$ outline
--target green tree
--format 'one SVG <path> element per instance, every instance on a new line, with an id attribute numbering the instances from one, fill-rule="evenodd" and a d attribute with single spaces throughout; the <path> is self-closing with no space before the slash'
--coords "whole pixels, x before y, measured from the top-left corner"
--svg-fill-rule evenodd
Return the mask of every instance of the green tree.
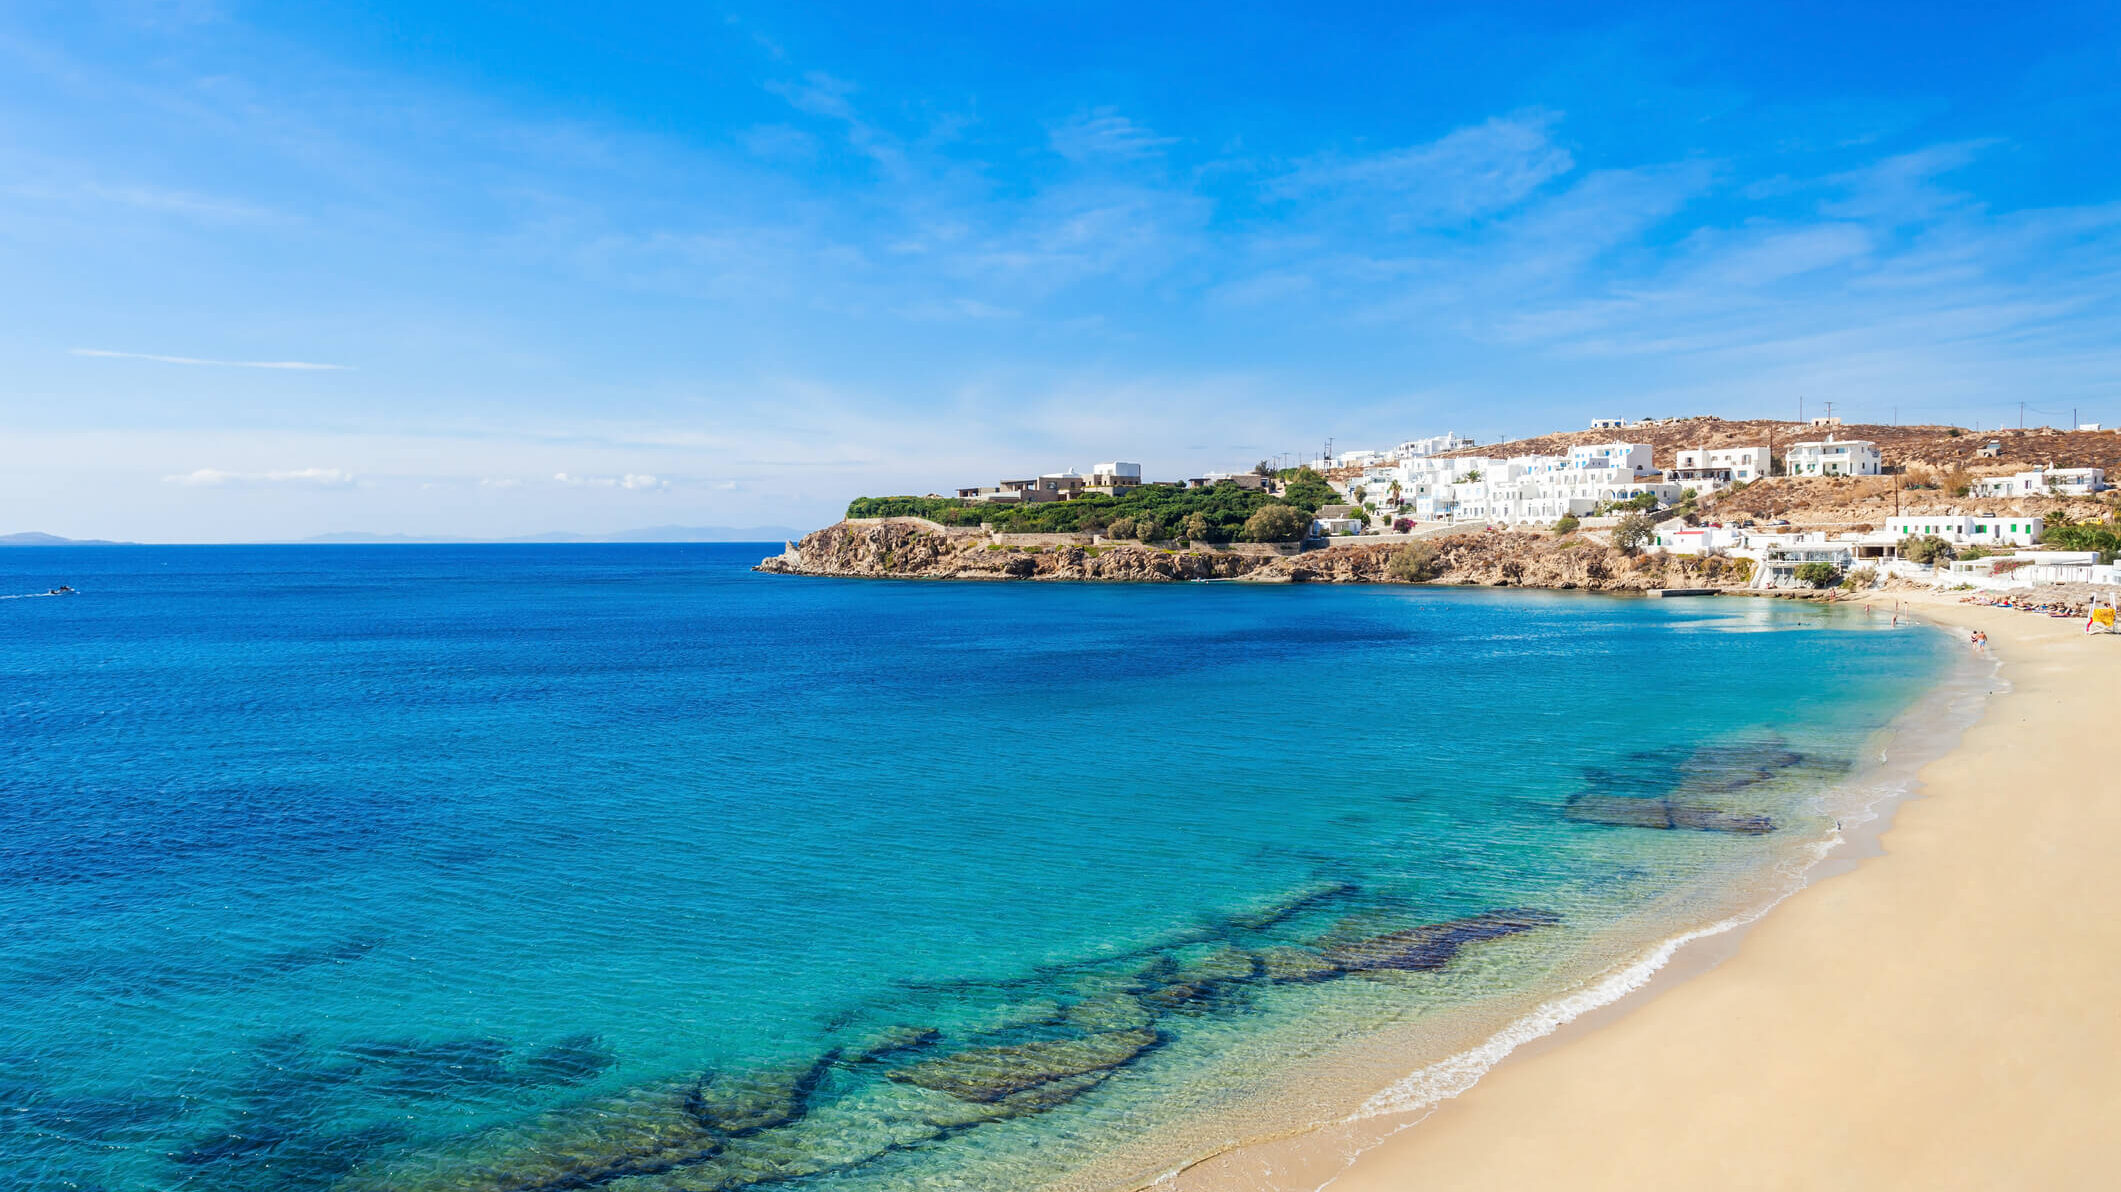
<path id="1" fill-rule="evenodd" d="M 1625 552 L 1632 554 L 1649 544 L 1655 537 L 1655 522 L 1644 513 L 1631 513 L 1619 519 L 1610 534 L 1613 545 Z"/>
<path id="2" fill-rule="evenodd" d="M 1387 576 L 1403 582 L 1424 582 L 1435 579 L 1442 571 L 1436 559 L 1433 547 L 1429 543 L 1417 542 L 1408 544 L 1394 553 L 1387 563 Z"/>
<path id="3" fill-rule="evenodd" d="M 1298 541 L 1307 536 L 1313 520 L 1311 515 L 1292 506 L 1276 504 L 1262 507 L 1251 515 L 1244 524 L 1239 536 L 1248 542 L 1283 542 Z"/>
<path id="4" fill-rule="evenodd" d="M 1299 468 L 1285 474 L 1283 497 L 1288 503 L 1308 513 L 1314 513 L 1321 506 L 1338 502 L 1339 497 L 1319 472 L 1309 468 Z"/>
<path id="5" fill-rule="evenodd" d="M 1915 563 L 1927 565 L 1948 562 L 1957 555 L 1950 543 L 1935 534 L 1922 537 L 1903 542 L 1900 552 L 1903 558 Z"/>
<path id="6" fill-rule="evenodd" d="M 1131 539 L 1136 537 L 1136 522 L 1134 518 L 1126 516 L 1121 516 L 1110 522 L 1106 530 L 1106 536 L 1115 539 Z"/>
<path id="7" fill-rule="evenodd" d="M 1182 522 L 1180 531 L 1182 536 L 1190 540 L 1204 541 L 1209 540 L 1214 526 L 1203 512 L 1194 512 L 1186 516 Z"/>
<path id="8" fill-rule="evenodd" d="M 1823 562 L 1807 562 L 1796 567 L 1793 572 L 1793 578 L 1815 589 L 1823 589 L 1838 584 L 1841 579 L 1841 572 L 1834 564 Z"/>
<path id="9" fill-rule="evenodd" d="M 1137 538 L 1144 542 L 1161 541 L 1165 535 L 1165 525 L 1155 516 L 1146 516 L 1136 519 Z"/>
<path id="10" fill-rule="evenodd" d="M 1572 513 L 1565 513 L 1553 526 L 1554 533 L 1564 536 L 1575 533 L 1580 527 L 1580 519 Z"/>

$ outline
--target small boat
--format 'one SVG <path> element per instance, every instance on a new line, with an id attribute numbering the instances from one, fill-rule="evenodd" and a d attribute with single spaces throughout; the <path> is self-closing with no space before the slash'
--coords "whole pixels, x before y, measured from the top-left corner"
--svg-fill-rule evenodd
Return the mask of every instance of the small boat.
<path id="1" fill-rule="evenodd" d="M 60 596 L 77 594 L 76 590 L 67 585 L 61 585 L 47 591 L 46 595 L 51 596 Z"/>

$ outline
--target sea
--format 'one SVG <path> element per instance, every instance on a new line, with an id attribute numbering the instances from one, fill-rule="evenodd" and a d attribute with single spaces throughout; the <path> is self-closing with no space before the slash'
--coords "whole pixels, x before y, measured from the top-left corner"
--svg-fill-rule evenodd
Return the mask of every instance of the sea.
<path id="1" fill-rule="evenodd" d="M 242 1192 L 1134 1189 L 1231 1144 L 1446 1096 L 1532 1028 L 1632 986 L 1681 939 L 1743 920 L 1790 890 L 1866 810 L 1898 793 L 1968 682 L 1964 645 L 1879 607 L 1485 589 L 1346 585 L 969 583 L 791 578 L 749 570 L 779 544 L 11 548 L 0 557 L 0 862 L 0 1188 Z"/>

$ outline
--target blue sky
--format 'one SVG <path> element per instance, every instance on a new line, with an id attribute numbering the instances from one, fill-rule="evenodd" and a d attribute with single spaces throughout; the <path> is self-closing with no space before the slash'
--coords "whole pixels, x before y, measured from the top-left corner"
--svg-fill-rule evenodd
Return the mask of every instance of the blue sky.
<path id="1" fill-rule="evenodd" d="M 1978 423 L 2121 418 L 2121 6 L 2083 5 L 713 5 L 478 3 L 15 2 L 0 7 L 0 530 L 212 542 L 346 531 L 489 535 L 678 524 L 821 524 L 858 492 L 927 491 L 1117 457 L 1164 476 L 1453 429 L 1485 439 L 1574 426 L 1595 415 L 1835 412 L 1857 419 Z"/>

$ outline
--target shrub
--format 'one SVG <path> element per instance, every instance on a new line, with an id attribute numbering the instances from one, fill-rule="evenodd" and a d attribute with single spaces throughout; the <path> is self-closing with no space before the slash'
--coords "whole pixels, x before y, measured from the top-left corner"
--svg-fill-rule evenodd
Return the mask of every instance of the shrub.
<path id="1" fill-rule="evenodd" d="M 2121 535 L 2114 528 L 2087 522 L 2088 523 L 2048 525 L 2044 528 L 2040 539 L 2045 544 L 2067 550 L 2109 552 L 2121 550 Z"/>
<path id="2" fill-rule="evenodd" d="M 1135 518 L 1123 516 L 1111 521 L 1105 531 L 1107 537 L 1115 539 L 1131 539 L 1136 537 L 1137 524 Z"/>
<path id="3" fill-rule="evenodd" d="M 1401 548 L 1393 554 L 1387 564 L 1387 574 L 1390 578 L 1406 582 L 1424 582 L 1434 579 L 1441 572 L 1432 547 L 1426 543 L 1412 543 Z"/>
<path id="4" fill-rule="evenodd" d="M 1580 519 L 1573 514 L 1565 514 L 1554 523 L 1553 530 L 1557 535 L 1567 535 L 1575 533 L 1580 527 Z"/>
<path id="5" fill-rule="evenodd" d="M 1622 517 L 1612 530 L 1611 537 L 1613 545 L 1625 552 L 1632 553 L 1639 550 L 1653 540 L 1655 533 L 1655 522 L 1645 514 L 1637 512 Z"/>
<path id="6" fill-rule="evenodd" d="M 1402 533 L 1407 532 L 1413 529 L 1415 525 L 1414 519 L 1402 517 L 1394 520 L 1392 524 L 1394 530 Z"/>
<path id="7" fill-rule="evenodd" d="M 1190 514 L 1181 522 L 1180 533 L 1189 540 L 1208 540 L 1212 525 L 1204 514 L 1196 512 Z"/>
<path id="8" fill-rule="evenodd" d="M 1954 548 L 1941 537 L 1931 535 L 1902 543 L 1901 549 L 1902 558 L 1919 564 L 1932 564 L 1949 561 L 1957 556 Z"/>
<path id="9" fill-rule="evenodd" d="M 1875 584 L 1877 576 L 1875 570 L 1871 568 L 1862 568 L 1848 574 L 1842 581 L 1840 586 L 1845 590 L 1853 591 L 1870 588 Z"/>
<path id="10" fill-rule="evenodd" d="M 1810 562 L 1798 565 L 1793 572 L 1793 578 L 1815 589 L 1824 589 L 1834 585 L 1841 580 L 1841 572 L 1834 564 L 1823 562 Z"/>
<path id="11" fill-rule="evenodd" d="M 1146 542 L 1161 541 L 1165 536 L 1165 525 L 1154 516 L 1136 519 L 1136 535 L 1139 540 Z"/>
<path id="12" fill-rule="evenodd" d="M 1268 505 L 1258 510 L 1246 521 L 1240 533 L 1242 540 L 1257 542 L 1281 542 L 1298 541 L 1307 536 L 1313 520 L 1309 514 L 1288 505 Z"/>

